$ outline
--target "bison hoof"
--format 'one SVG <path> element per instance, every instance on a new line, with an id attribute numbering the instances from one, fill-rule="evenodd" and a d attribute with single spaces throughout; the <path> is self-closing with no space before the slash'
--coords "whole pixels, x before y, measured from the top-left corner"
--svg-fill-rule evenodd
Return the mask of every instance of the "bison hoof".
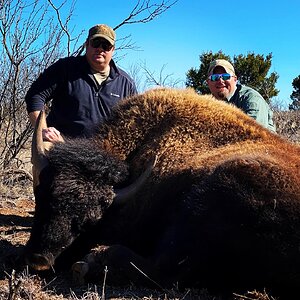
<path id="1" fill-rule="evenodd" d="M 85 276 L 88 272 L 89 271 L 89 267 L 88 263 L 87 263 L 83 261 L 78 261 L 72 265 L 72 276 L 74 281 L 79 284 L 83 284 L 85 283 L 85 279 L 84 281 Z"/>

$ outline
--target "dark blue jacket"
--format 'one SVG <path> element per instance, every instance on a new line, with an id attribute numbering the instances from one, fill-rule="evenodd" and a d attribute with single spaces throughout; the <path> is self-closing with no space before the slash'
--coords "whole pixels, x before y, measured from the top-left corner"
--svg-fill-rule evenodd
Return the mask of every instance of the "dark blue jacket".
<path id="1" fill-rule="evenodd" d="M 116 67 L 115 63 L 111 60 L 110 67 L 110 73 L 108 79 L 99 86 L 92 73 L 85 56 L 79 56 L 77 57 L 68 57 L 59 60 L 44 71 L 32 85 L 28 91 L 25 98 L 28 113 L 43 110 L 46 102 L 52 100 L 51 107 L 47 120 L 47 124 L 56 128 L 64 135 L 73 137 L 84 136 L 90 136 L 95 132 L 97 125 L 104 121 L 110 114 L 113 107 L 122 99 L 126 97 L 137 93 L 136 87 L 132 79 L 122 70 Z"/>

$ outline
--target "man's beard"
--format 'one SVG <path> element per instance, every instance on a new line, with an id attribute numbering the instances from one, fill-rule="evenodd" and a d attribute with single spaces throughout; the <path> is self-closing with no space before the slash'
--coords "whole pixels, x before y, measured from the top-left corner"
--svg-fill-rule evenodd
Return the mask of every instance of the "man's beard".
<path id="1" fill-rule="evenodd" d="M 220 100 L 227 100 L 227 98 L 225 94 L 225 93 L 220 91 L 220 92 L 217 93 L 219 101 Z"/>

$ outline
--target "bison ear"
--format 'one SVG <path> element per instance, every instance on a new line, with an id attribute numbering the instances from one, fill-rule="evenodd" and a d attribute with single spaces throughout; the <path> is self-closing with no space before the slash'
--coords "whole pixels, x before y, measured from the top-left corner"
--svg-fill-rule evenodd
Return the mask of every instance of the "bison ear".
<path id="1" fill-rule="evenodd" d="M 79 221 L 75 218 L 73 220 L 72 218 L 71 225 L 71 230 L 73 234 L 78 235 L 80 232 L 81 234 L 82 228 L 82 226 Z"/>
<path id="2" fill-rule="evenodd" d="M 115 189 L 114 192 L 115 193 L 113 202 L 117 204 L 121 204 L 125 203 L 127 199 L 129 199 L 135 195 L 142 187 L 152 172 L 152 171 L 156 164 L 157 160 L 157 155 L 155 155 L 150 161 L 147 166 L 143 173 L 131 184 L 128 186 L 121 189 Z"/>

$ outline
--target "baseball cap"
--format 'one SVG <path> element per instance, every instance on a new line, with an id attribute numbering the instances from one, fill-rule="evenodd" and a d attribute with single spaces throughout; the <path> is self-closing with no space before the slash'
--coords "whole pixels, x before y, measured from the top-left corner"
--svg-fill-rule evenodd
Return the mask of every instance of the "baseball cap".
<path id="1" fill-rule="evenodd" d="M 227 60 L 221 59 L 217 59 L 213 61 L 212 61 L 209 66 L 208 72 L 208 76 L 209 76 L 214 73 L 213 72 L 216 67 L 219 66 L 224 68 L 227 74 L 228 73 L 234 75 L 235 75 L 235 71 L 233 65 L 229 62 Z"/>
<path id="2" fill-rule="evenodd" d="M 116 35 L 113 29 L 110 27 L 104 24 L 97 24 L 89 29 L 88 39 L 93 39 L 97 37 L 101 37 L 105 39 L 111 43 L 111 45 L 115 45 Z"/>

